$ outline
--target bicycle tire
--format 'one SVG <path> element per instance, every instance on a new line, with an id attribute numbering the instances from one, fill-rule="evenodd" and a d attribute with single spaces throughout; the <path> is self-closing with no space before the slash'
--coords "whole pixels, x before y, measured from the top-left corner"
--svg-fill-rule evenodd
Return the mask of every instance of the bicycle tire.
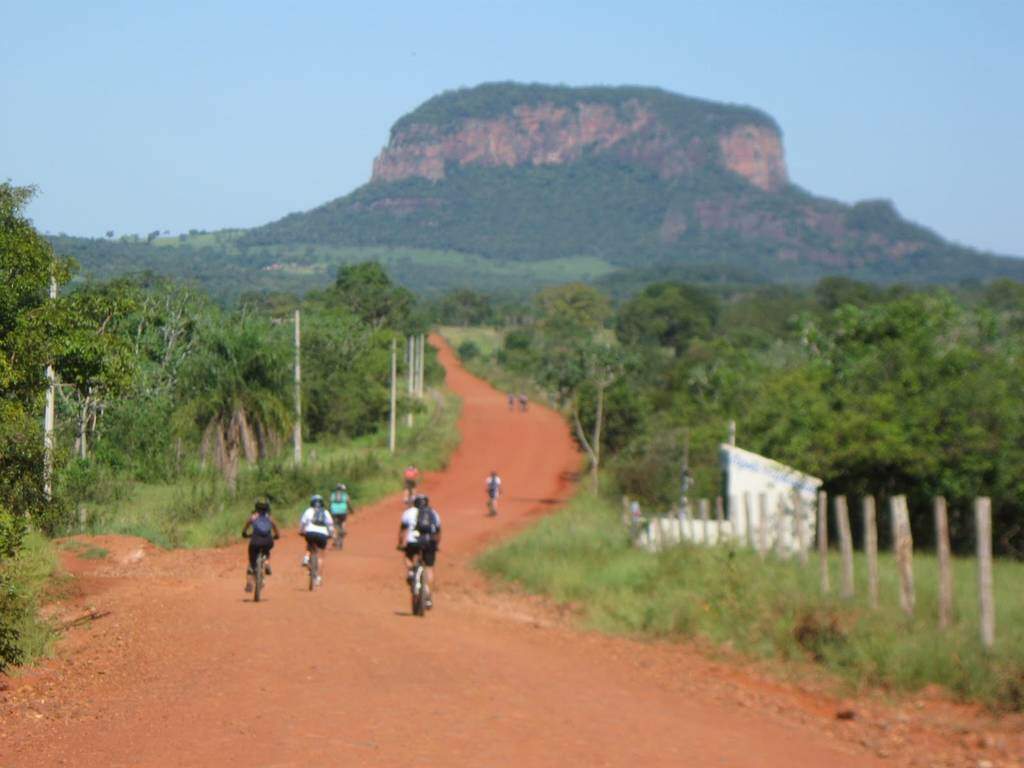
<path id="1" fill-rule="evenodd" d="M 262 552 L 257 556 L 256 567 L 254 575 L 254 602 L 259 602 L 261 598 L 264 582 L 265 556 Z"/>
<path id="2" fill-rule="evenodd" d="M 423 594 L 425 586 L 423 580 L 425 575 L 422 563 L 415 568 L 414 576 L 412 588 L 413 592 L 412 605 L 412 610 L 414 615 L 421 617 L 425 615 L 425 603 Z"/>
<path id="3" fill-rule="evenodd" d="M 309 591 L 313 591 L 316 586 L 316 581 L 319 574 L 318 571 L 318 556 L 315 551 L 310 554 L 309 569 Z"/>

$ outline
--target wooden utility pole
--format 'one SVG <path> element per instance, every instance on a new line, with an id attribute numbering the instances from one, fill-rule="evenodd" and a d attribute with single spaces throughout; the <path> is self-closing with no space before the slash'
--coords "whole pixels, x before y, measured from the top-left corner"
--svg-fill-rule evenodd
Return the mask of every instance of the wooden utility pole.
<path id="1" fill-rule="evenodd" d="M 864 549 L 866 557 L 868 576 L 868 586 L 869 604 L 872 609 L 877 609 L 878 605 L 879 576 L 878 569 L 877 527 L 875 498 L 869 494 L 863 498 L 862 506 L 864 533 Z"/>
<path id="2" fill-rule="evenodd" d="M 842 559 L 842 581 L 841 596 L 848 599 L 853 597 L 855 593 L 854 578 L 853 547 L 847 503 L 846 497 L 841 495 L 835 498 L 835 512 L 837 528 L 840 539 L 840 547 Z"/>
<path id="3" fill-rule="evenodd" d="M 389 451 L 394 454 L 396 447 L 396 415 L 397 393 L 397 341 L 393 337 L 391 345 L 390 409 L 389 426 Z"/>
<path id="4" fill-rule="evenodd" d="M 947 629 L 952 624 L 953 606 L 953 576 L 951 566 L 951 552 L 949 534 L 947 506 L 946 499 L 940 495 L 934 499 L 934 511 L 936 535 L 936 549 L 939 569 L 938 616 L 939 629 Z"/>
<path id="5" fill-rule="evenodd" d="M 302 466 L 302 421 L 301 398 L 301 343 L 300 310 L 296 309 L 294 313 L 294 350 L 295 354 L 294 365 L 294 386 L 295 418 L 293 435 L 294 451 L 294 466 Z"/>
<path id="6" fill-rule="evenodd" d="M 51 361 L 46 368 L 46 376 L 48 383 L 44 416 L 44 466 L 43 470 L 44 488 L 44 498 L 48 503 L 52 498 L 52 490 L 55 447 L 54 437 L 56 396 L 56 373 Z M 57 298 L 57 284 L 55 276 L 51 276 L 49 295 L 52 302 Z"/>
<path id="7" fill-rule="evenodd" d="M 828 552 L 827 493 L 819 490 L 817 500 L 817 530 L 819 557 L 820 581 L 821 590 L 824 595 L 830 592 Z"/>
<path id="8" fill-rule="evenodd" d="M 990 498 L 982 497 L 975 500 L 976 533 L 979 581 L 979 600 L 981 638 L 985 649 L 992 649 L 995 639 L 995 610 L 993 589 L 991 503 Z"/>
<path id="9" fill-rule="evenodd" d="M 415 362 L 416 358 L 414 340 L 412 335 L 408 336 L 407 351 L 407 365 L 408 369 L 407 374 L 407 388 L 410 399 L 413 397 L 415 389 Z M 407 415 L 407 426 L 412 428 L 414 419 L 410 404 L 410 409 Z"/>

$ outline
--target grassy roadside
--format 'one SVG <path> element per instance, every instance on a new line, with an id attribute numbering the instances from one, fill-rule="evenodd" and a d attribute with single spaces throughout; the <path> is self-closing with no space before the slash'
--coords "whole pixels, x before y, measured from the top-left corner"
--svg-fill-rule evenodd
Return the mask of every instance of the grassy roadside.
<path id="1" fill-rule="evenodd" d="M 400 426 L 396 439 L 398 449 L 394 455 L 388 453 L 386 432 L 372 435 L 343 444 L 306 444 L 304 465 L 296 468 L 288 456 L 241 470 L 236 491 L 232 493 L 218 475 L 206 473 L 169 484 L 132 484 L 121 497 L 86 509 L 87 519 L 84 533 L 136 535 L 163 547 L 197 548 L 222 545 L 236 539 L 255 498 L 264 494 L 271 498 L 275 515 L 285 526 L 296 522 L 311 492 L 326 495 L 336 482 L 346 482 L 356 510 L 400 489 L 401 469 L 411 462 L 426 470 L 442 469 L 460 440 L 456 426 L 461 404 L 457 397 L 434 392 L 425 399 L 425 410 L 417 415 L 414 427 Z"/>
<path id="2" fill-rule="evenodd" d="M 20 550 L 14 557 L 0 564 L 0 672 L 4 667 L 4 660 L 16 664 L 26 664 L 46 654 L 56 636 L 54 626 L 40 615 L 39 609 L 58 569 L 57 555 L 51 542 L 38 532 L 30 532 L 26 537 Z"/>
<path id="3" fill-rule="evenodd" d="M 819 593 L 817 567 L 769 559 L 762 563 L 755 553 L 743 549 L 679 546 L 654 555 L 631 548 L 616 505 L 581 491 L 566 509 L 537 523 L 518 537 L 483 554 L 476 563 L 487 575 L 522 585 L 528 591 L 580 606 L 587 626 L 605 632 L 667 638 L 697 637 L 766 659 L 815 661 L 855 687 L 868 686 L 907 691 L 938 683 L 963 699 L 979 700 L 997 709 L 1024 711 L 1024 564 L 1004 560 L 996 563 L 997 646 L 990 655 L 981 650 L 978 631 L 975 564 L 970 560 L 955 561 L 957 625 L 945 635 L 935 630 L 937 569 L 934 557 L 916 554 L 917 614 L 910 622 L 898 610 L 896 566 L 889 557 L 880 558 L 881 606 L 877 612 L 867 609 L 865 583 L 857 583 L 859 597 L 849 603 Z M 830 563 L 833 586 L 839 582 L 839 558 Z M 865 574 L 864 562 L 856 563 L 858 576 Z"/>

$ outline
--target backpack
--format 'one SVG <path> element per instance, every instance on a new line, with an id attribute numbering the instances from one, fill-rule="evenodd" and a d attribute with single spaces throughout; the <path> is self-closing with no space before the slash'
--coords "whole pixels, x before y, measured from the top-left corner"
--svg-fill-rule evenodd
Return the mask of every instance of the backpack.
<path id="1" fill-rule="evenodd" d="M 492 497 L 496 496 L 499 488 L 498 478 L 493 477 L 488 480 L 487 486 L 488 494 Z"/>
<path id="2" fill-rule="evenodd" d="M 347 514 L 349 497 L 347 493 L 343 492 L 339 494 L 332 494 L 330 502 L 330 510 L 332 514 Z"/>
<path id="3" fill-rule="evenodd" d="M 315 508 L 312 523 L 318 526 L 328 526 L 328 515 L 325 509 L 321 506 Z"/>
<path id="4" fill-rule="evenodd" d="M 273 528 L 271 520 L 268 515 L 256 515 L 252 522 L 252 531 L 254 537 L 263 538 L 268 538 L 273 536 Z"/>
<path id="5" fill-rule="evenodd" d="M 437 533 L 439 528 L 436 513 L 429 507 L 418 511 L 416 522 L 415 529 L 421 537 L 428 540 L 433 538 Z"/>

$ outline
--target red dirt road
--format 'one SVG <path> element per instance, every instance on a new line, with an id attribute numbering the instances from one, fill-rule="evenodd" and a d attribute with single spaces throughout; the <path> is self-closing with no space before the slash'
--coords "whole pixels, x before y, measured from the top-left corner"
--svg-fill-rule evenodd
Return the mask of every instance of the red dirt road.
<path id="1" fill-rule="evenodd" d="M 908 747 L 933 733 L 908 721 L 893 728 L 862 716 L 852 723 L 835 720 L 835 701 L 705 659 L 690 646 L 638 642 L 579 631 L 542 601 L 489 590 L 469 563 L 489 538 L 508 533 L 567 497 L 579 459 L 560 416 L 534 405 L 527 414 L 508 412 L 504 396 L 460 369 L 448 347 L 440 348 L 450 387 L 463 398 L 462 444 L 445 472 L 427 475 L 423 484 L 444 520 L 435 609 L 424 619 L 410 617 L 399 555 L 394 549 L 400 506 L 397 495 L 354 516 L 344 553 L 329 553 L 323 589 L 308 593 L 299 563 L 302 545 L 292 531 L 300 510 L 277 515 L 290 529 L 275 548 L 266 601 L 254 605 L 243 592 L 244 546 L 193 552 L 160 552 L 140 541 L 100 538 L 115 554 L 106 561 L 73 561 L 81 595 L 68 599 L 66 610 L 91 607 L 111 614 L 68 633 L 56 658 L 26 676 L 10 678 L 0 697 L 0 768 L 15 766 L 554 766 L 780 766 L 968 765 L 969 746 L 947 752 L 948 763 Z M 497 520 L 484 517 L 484 479 L 491 468 L 500 470 L 507 490 Z M 896 755 L 897 763 L 879 759 L 879 752 Z"/>

